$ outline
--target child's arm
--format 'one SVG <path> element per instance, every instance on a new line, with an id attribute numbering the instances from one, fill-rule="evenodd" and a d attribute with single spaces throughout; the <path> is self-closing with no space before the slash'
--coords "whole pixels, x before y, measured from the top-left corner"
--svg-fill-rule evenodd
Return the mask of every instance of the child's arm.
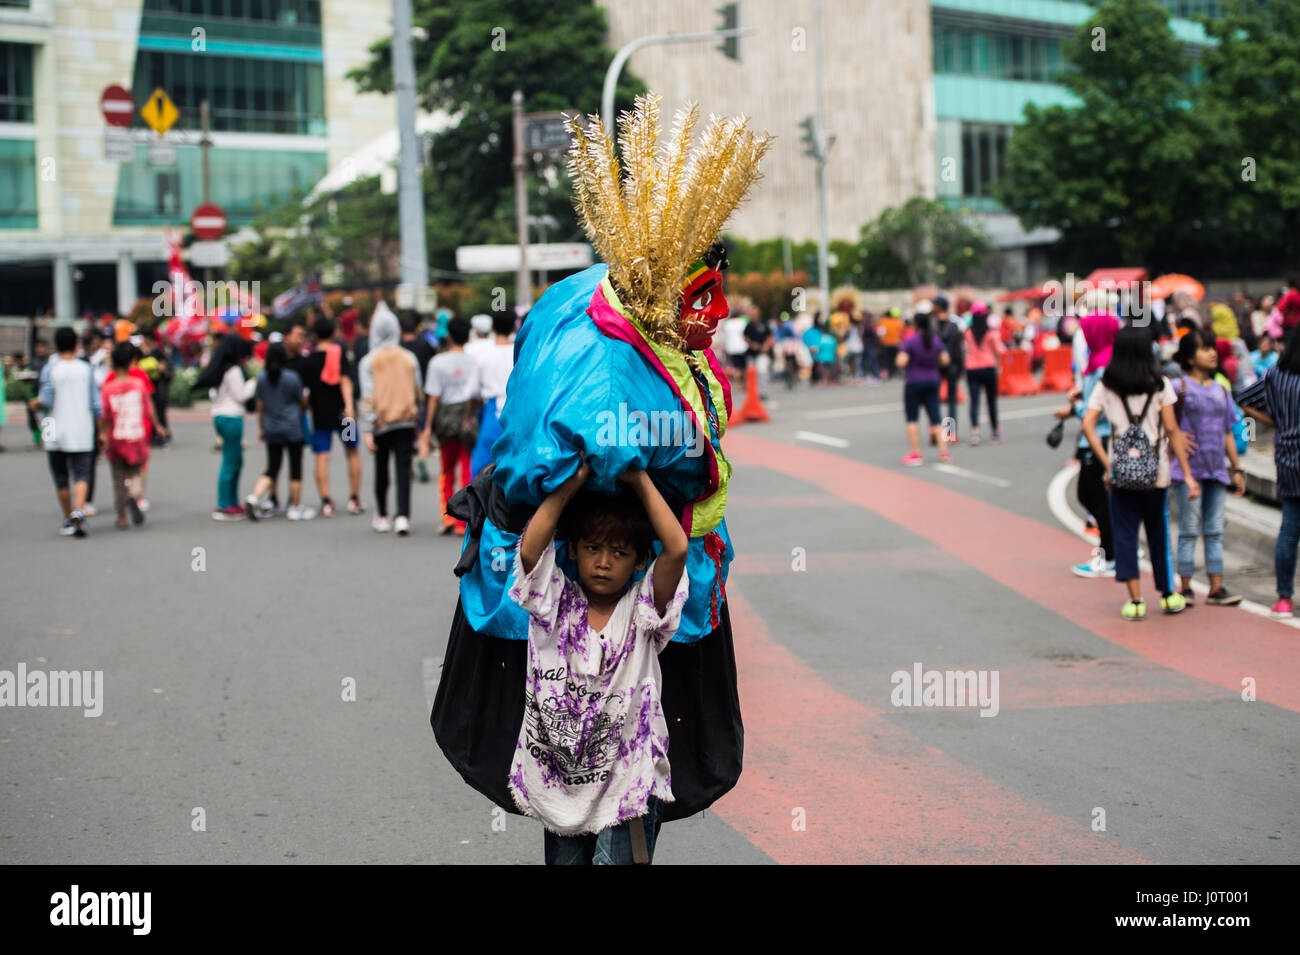
<path id="1" fill-rule="evenodd" d="M 575 473 L 547 497 L 529 521 L 519 544 L 519 553 L 524 573 L 531 573 L 548 545 L 552 541 L 559 519 L 570 500 L 592 473 L 591 469 L 584 461 Z"/>
<path id="2" fill-rule="evenodd" d="M 1245 490 L 1244 473 L 1240 466 L 1236 444 L 1235 435 L 1230 428 L 1225 434 L 1225 448 L 1230 464 L 1230 475 L 1235 491 L 1236 496 L 1244 496 Z"/>
<path id="3" fill-rule="evenodd" d="M 655 562 L 653 585 L 656 612 L 662 617 L 676 590 L 686 564 L 689 542 L 684 530 L 668 505 L 645 471 L 629 471 L 620 476 L 620 480 L 632 486 L 641 500 L 651 521 L 652 526 L 662 545 L 662 550 Z"/>

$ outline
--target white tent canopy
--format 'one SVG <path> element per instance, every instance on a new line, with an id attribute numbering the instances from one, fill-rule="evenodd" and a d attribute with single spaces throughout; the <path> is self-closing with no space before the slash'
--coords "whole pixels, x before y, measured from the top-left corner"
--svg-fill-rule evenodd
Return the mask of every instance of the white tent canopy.
<path id="1" fill-rule="evenodd" d="M 399 152 L 398 131 L 394 128 L 367 143 L 358 150 L 337 163 L 314 187 L 306 201 L 310 202 L 340 190 L 357 180 L 384 174 L 395 169 Z M 455 118 L 443 112 L 418 114 L 416 118 L 416 130 L 418 135 L 436 133 L 453 125 Z"/>

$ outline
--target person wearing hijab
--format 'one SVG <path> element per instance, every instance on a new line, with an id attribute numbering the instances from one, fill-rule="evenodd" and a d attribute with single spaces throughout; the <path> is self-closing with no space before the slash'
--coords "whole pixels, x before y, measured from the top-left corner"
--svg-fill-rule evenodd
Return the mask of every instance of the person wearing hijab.
<path id="1" fill-rule="evenodd" d="M 254 395 L 257 380 L 246 378 L 244 367 L 252 351 L 250 343 L 236 334 L 228 334 L 221 339 L 211 360 L 196 382 L 199 387 L 208 387 L 213 397 L 211 412 L 216 432 L 221 439 L 222 459 L 218 482 L 217 506 L 212 515 L 214 520 L 225 521 L 243 520 L 245 513 L 239 502 L 238 485 L 243 462 L 242 445 L 246 404 Z"/>
<path id="2" fill-rule="evenodd" d="M 376 510 L 371 527 L 380 534 L 394 529 L 398 536 L 406 536 L 410 530 L 410 493 L 412 462 L 422 391 L 422 377 L 415 355 L 402 346 L 400 321 L 392 311 L 385 307 L 375 311 L 370 328 L 370 349 L 358 364 L 362 399 L 361 424 L 366 446 L 376 459 L 374 478 Z M 396 474 L 396 518 L 391 523 L 388 517 L 387 498 L 390 456 L 394 459 Z"/>

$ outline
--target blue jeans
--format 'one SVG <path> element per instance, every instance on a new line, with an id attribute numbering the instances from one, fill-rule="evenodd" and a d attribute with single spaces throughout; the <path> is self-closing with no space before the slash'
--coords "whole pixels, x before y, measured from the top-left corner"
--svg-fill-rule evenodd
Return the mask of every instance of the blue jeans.
<path id="1" fill-rule="evenodd" d="M 1201 496 L 1196 500 L 1188 500 L 1188 485 L 1183 481 L 1171 485 L 1178 507 L 1177 574 L 1189 578 L 1194 574 L 1196 544 L 1198 537 L 1204 536 L 1205 565 L 1208 576 L 1221 576 L 1223 572 L 1223 537 L 1225 525 L 1225 506 L 1227 486 L 1214 479 L 1199 481 Z"/>
<path id="2" fill-rule="evenodd" d="M 1297 546 L 1300 541 L 1300 498 L 1288 498 L 1282 498 L 1282 521 L 1275 548 L 1275 566 L 1277 581 L 1277 592 L 1279 597 L 1290 598 L 1294 592 L 1294 580 L 1297 562 Z"/>
<path id="3" fill-rule="evenodd" d="M 609 827 L 598 833 L 578 836 L 561 836 L 546 830 L 544 844 L 546 865 L 634 865 L 629 821 L 617 826 Z M 651 796 L 647 803 L 647 814 L 641 818 L 644 829 L 648 858 L 652 863 L 656 839 L 660 828 L 664 805 L 658 798 Z"/>
<path id="4" fill-rule="evenodd" d="M 222 441 L 222 458 L 218 484 L 217 506 L 219 509 L 239 505 L 238 488 L 243 459 L 242 442 L 244 421 L 242 417 L 230 416 L 219 416 L 214 418 L 215 429 Z"/>

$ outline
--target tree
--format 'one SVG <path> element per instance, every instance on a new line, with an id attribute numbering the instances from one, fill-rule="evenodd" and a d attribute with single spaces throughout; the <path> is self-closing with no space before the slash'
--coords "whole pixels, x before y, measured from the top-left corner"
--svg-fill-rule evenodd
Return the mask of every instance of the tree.
<path id="1" fill-rule="evenodd" d="M 1063 57 L 1072 68 L 1060 80 L 1082 103 L 1077 108 L 1025 106 L 1025 124 L 1015 131 L 1007 150 L 1005 177 L 997 185 L 998 197 L 1027 229 L 1047 226 L 1061 230 L 1065 259 L 1081 270 L 1100 263 L 1158 266 L 1176 264 L 1181 252 L 1198 241 L 1193 234 L 1203 223 L 1203 198 L 1213 187 L 1213 174 L 1203 163 L 1210 130 L 1192 108 L 1194 93 L 1187 77 L 1189 59 L 1168 25 L 1168 10 L 1155 0 L 1106 0 L 1063 48 Z"/>
<path id="2" fill-rule="evenodd" d="M 1208 33 L 1218 42 L 1206 50 L 1201 60 L 1205 75 L 1203 105 L 1216 142 L 1207 159 L 1216 187 L 1211 197 L 1231 238 L 1224 246 L 1259 269 L 1260 259 L 1280 264 L 1293 261 L 1300 248 L 1300 87 L 1300 50 L 1295 42 L 1300 35 L 1300 0 L 1228 0 L 1221 18 L 1206 23 Z"/>
<path id="3" fill-rule="evenodd" d="M 424 178 L 427 240 L 431 262 L 436 268 L 453 269 L 456 245 L 515 241 L 511 97 L 516 88 L 523 91 L 528 112 L 563 110 L 598 113 L 602 79 L 614 54 L 605 45 L 606 13 L 589 0 L 415 0 L 412 23 L 424 33 L 413 42 L 419 104 L 428 111 L 443 111 L 459 120 L 432 140 L 432 164 Z M 559 233 L 547 236 L 550 241 L 581 241 L 582 235 L 573 212 L 566 175 L 529 175 L 530 213 L 553 215 L 561 225 Z M 349 74 L 362 91 L 392 91 L 391 46 L 386 38 L 373 46 L 369 63 Z M 615 99 L 616 109 L 629 108 L 644 84 L 625 71 Z"/>
<path id="4" fill-rule="evenodd" d="M 981 231 L 967 223 L 964 215 L 953 210 L 941 201 L 914 196 L 901 206 L 887 208 L 872 222 L 864 226 L 857 253 L 864 268 L 847 276 L 864 287 L 880 287 L 884 285 L 914 285 L 934 282 L 946 284 L 963 280 L 984 261 L 990 248 L 988 240 Z"/>

